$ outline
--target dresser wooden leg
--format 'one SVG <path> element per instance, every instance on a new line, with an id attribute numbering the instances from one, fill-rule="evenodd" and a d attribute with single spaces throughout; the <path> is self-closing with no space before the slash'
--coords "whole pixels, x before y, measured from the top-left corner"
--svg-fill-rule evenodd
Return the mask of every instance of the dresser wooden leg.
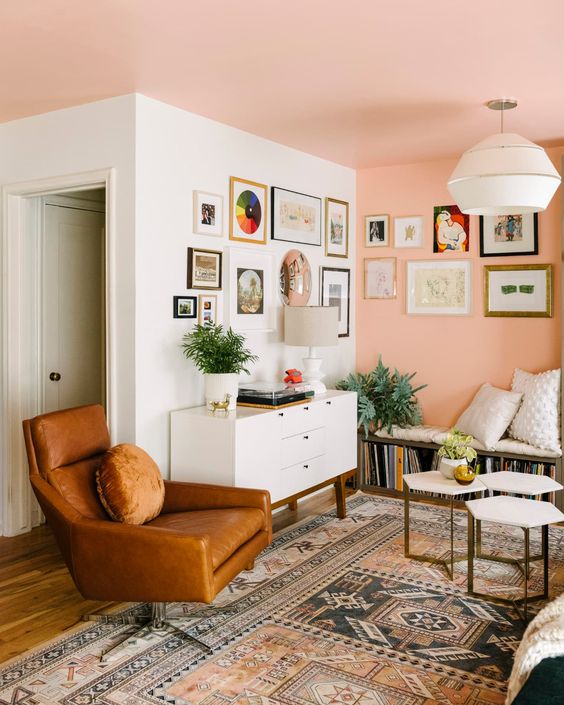
<path id="1" fill-rule="evenodd" d="M 297 511 L 298 505 L 298 501 L 296 500 L 292 500 L 288 502 L 288 508 L 292 511 Z"/>
<path id="2" fill-rule="evenodd" d="M 345 484 L 346 479 L 345 475 L 340 475 L 337 479 L 335 483 L 336 503 L 337 514 L 338 518 L 342 519 L 346 517 Z"/>

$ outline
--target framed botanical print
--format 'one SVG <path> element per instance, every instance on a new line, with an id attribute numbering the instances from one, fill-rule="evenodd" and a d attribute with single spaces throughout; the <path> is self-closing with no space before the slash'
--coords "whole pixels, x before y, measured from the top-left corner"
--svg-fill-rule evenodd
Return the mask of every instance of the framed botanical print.
<path id="1" fill-rule="evenodd" d="M 193 229 L 194 233 L 221 237 L 223 234 L 223 196 L 195 190 L 193 192 Z"/>
<path id="2" fill-rule="evenodd" d="M 472 295 L 472 265 L 469 260 L 427 261 L 412 260 L 407 262 L 407 282 L 406 287 L 407 313 L 419 315 L 469 315 L 471 311 Z"/>
<path id="3" fill-rule="evenodd" d="M 199 295 L 198 322 L 201 326 L 207 324 L 205 323 L 214 324 L 218 323 L 218 305 L 217 301 L 218 299 L 217 295 Z"/>
<path id="4" fill-rule="evenodd" d="M 394 257 L 390 258 L 364 258 L 364 299 L 392 299 L 396 298 L 396 276 L 397 258 Z"/>
<path id="5" fill-rule="evenodd" d="M 197 296 L 173 296 L 173 318 L 196 318 L 197 312 Z"/>
<path id="6" fill-rule="evenodd" d="M 271 239 L 317 246 L 321 246 L 321 198 L 300 193 L 277 187 L 271 187 Z"/>
<path id="7" fill-rule="evenodd" d="M 267 185 L 235 177 L 230 177 L 230 240 L 258 244 L 266 244 L 267 202 Z"/>
<path id="8" fill-rule="evenodd" d="M 433 219 L 434 225 L 434 233 L 433 252 L 438 253 L 451 252 L 455 251 L 460 252 L 468 252 L 470 235 L 469 226 L 469 215 L 462 213 L 457 205 L 449 205 L 445 206 L 435 206 Z"/>
<path id="9" fill-rule="evenodd" d="M 338 200 L 331 198 L 325 198 L 325 254 L 328 256 L 341 257 L 346 258 L 348 254 L 349 220 L 349 205 L 347 202 Z"/>
<path id="10" fill-rule="evenodd" d="M 419 248 L 423 246 L 423 226 L 424 220 L 422 216 L 403 216 L 394 218 L 394 246 L 397 248 Z"/>
<path id="11" fill-rule="evenodd" d="M 480 257 L 521 255 L 538 255 L 538 213 L 533 214 L 480 217 Z"/>
<path id="12" fill-rule="evenodd" d="M 269 331 L 274 329 L 274 310 L 275 302 L 272 269 L 272 255 L 266 253 L 234 247 L 229 247 L 226 252 L 229 277 L 227 308 L 229 325 L 235 330 L 260 331 Z"/>
<path id="13" fill-rule="evenodd" d="M 552 317 L 552 264 L 526 264 L 524 265 L 490 265 L 484 267 L 484 315 L 490 317 Z"/>
<path id="14" fill-rule="evenodd" d="M 338 308 L 338 337 L 348 337 L 350 330 L 350 270 L 338 268 L 322 267 L 321 272 L 320 295 L 320 305 L 325 306 L 334 306 Z"/>
<path id="15" fill-rule="evenodd" d="M 389 245 L 389 215 L 369 215 L 365 217 L 365 247 L 384 247 Z"/>
<path id="16" fill-rule="evenodd" d="M 222 252 L 213 250 L 210 250 L 188 247 L 188 262 L 187 289 L 222 289 Z"/>

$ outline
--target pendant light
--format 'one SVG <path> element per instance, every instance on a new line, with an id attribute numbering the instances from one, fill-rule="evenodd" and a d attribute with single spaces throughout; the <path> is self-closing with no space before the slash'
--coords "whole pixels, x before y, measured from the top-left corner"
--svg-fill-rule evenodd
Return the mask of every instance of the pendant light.
<path id="1" fill-rule="evenodd" d="M 545 210 L 559 185 L 562 179 L 542 147 L 514 133 L 504 133 L 503 128 L 504 111 L 517 107 L 517 100 L 510 98 L 501 98 L 486 102 L 488 109 L 500 111 L 501 123 L 501 132 L 483 140 L 465 152 L 460 159 L 448 182 L 448 189 L 462 212 L 473 215 L 503 215 L 533 213 Z"/>

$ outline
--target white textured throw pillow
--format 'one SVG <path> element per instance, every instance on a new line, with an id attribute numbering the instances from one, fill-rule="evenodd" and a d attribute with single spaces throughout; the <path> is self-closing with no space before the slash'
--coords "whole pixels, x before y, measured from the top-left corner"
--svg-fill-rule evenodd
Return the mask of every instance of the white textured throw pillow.
<path id="1" fill-rule="evenodd" d="M 533 374 L 517 368 L 514 373 L 512 391 L 523 393 L 523 402 L 509 429 L 509 435 L 516 439 L 520 440 L 540 448 L 555 451 L 560 451 L 560 369 L 553 370 L 537 374 Z"/>
<path id="2" fill-rule="evenodd" d="M 488 383 L 484 383 L 476 394 L 470 405 L 462 414 L 456 422 L 456 427 L 463 432 L 471 435 L 477 440 L 488 450 L 495 450 L 495 445 L 500 439 L 517 413 L 522 397 L 522 393 L 514 391 L 512 392 L 494 387 Z"/>

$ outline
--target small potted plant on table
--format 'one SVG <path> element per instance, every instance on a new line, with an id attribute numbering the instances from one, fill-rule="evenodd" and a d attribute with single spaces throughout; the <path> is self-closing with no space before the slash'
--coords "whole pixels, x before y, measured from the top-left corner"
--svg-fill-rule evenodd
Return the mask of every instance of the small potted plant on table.
<path id="1" fill-rule="evenodd" d="M 250 375 L 246 366 L 250 363 L 256 362 L 259 358 L 245 347 L 245 339 L 243 335 L 235 333 L 230 327 L 225 332 L 222 325 L 210 323 L 203 325 L 197 324 L 192 331 L 184 334 L 182 345 L 185 357 L 191 360 L 204 375 L 206 405 L 213 401 L 218 402 L 226 400 L 229 394 L 229 410 L 235 409 L 238 392 L 239 375 L 243 372 Z"/>
<path id="2" fill-rule="evenodd" d="M 455 479 L 462 484 L 468 484 L 473 481 L 475 474 L 468 464 L 472 462 L 477 456 L 476 450 L 470 445 L 473 440 L 473 436 L 464 434 L 456 428 L 452 428 L 438 451 L 438 455 L 440 460 L 438 468 L 442 475 L 448 479 Z"/>

